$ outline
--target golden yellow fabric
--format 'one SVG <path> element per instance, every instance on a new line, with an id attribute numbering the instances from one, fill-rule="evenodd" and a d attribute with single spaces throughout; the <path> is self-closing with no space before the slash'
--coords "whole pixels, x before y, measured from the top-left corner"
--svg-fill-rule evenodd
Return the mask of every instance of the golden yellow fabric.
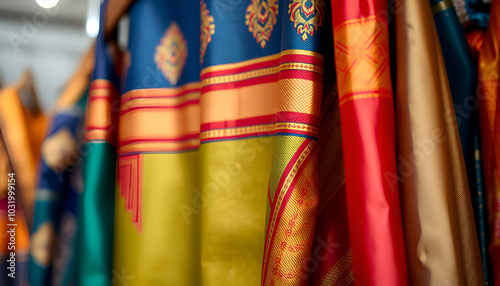
<path id="1" fill-rule="evenodd" d="M 201 229 L 202 285 L 239 285 L 246 286 L 259 285 L 263 252 L 264 248 L 265 229 L 266 203 L 274 137 L 261 137 L 240 140 L 216 142 L 208 144 L 202 144 L 200 148 L 201 160 L 202 180 L 200 185 L 203 196 L 203 204 L 201 218 Z"/>
<path id="2" fill-rule="evenodd" d="M 143 154 L 143 166 L 142 211 L 142 230 L 140 234 L 131 222 L 131 214 L 125 210 L 125 203 L 118 188 L 116 193 L 115 216 L 115 238 L 114 269 L 120 273 L 124 272 L 131 279 L 127 281 L 129 286 L 160 285 L 200 285 L 199 268 L 199 242 L 200 235 L 199 228 L 200 218 L 199 213 L 191 213 L 201 202 L 198 184 L 197 167 L 198 151 L 177 154 Z"/>
<path id="3" fill-rule="evenodd" d="M 423 1 L 404 0 L 402 12 L 396 16 L 397 62 L 397 84 L 396 99 L 398 159 L 398 167 L 401 192 L 410 285 L 484 285 L 480 256 L 463 157 L 442 53 L 429 2 Z"/>
<path id="4" fill-rule="evenodd" d="M 298 69 L 289 74 L 288 69 L 283 63 L 280 67 L 278 114 L 283 114 L 286 119 L 278 120 L 274 125 L 276 131 L 271 172 L 271 177 L 269 183 L 269 200 L 266 216 L 266 237 L 263 263 L 262 268 L 262 285 L 296 285 L 308 279 L 305 266 L 312 247 L 319 195 L 318 180 L 318 163 L 317 138 L 319 131 L 319 127 L 311 122 L 320 117 L 323 91 L 323 82 L 312 77 L 300 78 L 293 73 L 318 71 L 322 77 L 324 67 L 323 56 L 313 51 L 295 49 L 293 50 L 283 50 L 281 56 L 284 63 L 286 57 L 299 57 L 303 55 L 312 56 L 315 68 Z M 300 132 L 296 126 L 301 126 L 308 136 L 298 136 L 293 132 Z M 292 124 L 285 124 L 279 121 L 289 122 Z M 300 117 L 307 118 L 301 122 Z"/>

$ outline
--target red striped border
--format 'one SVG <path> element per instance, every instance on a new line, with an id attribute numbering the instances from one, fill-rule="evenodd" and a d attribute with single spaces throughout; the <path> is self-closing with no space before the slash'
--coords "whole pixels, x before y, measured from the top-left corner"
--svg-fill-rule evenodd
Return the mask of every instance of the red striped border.
<path id="1" fill-rule="evenodd" d="M 165 138 L 158 138 L 138 139 L 132 139 L 124 140 L 119 142 L 119 147 L 122 147 L 130 144 L 141 143 L 154 143 L 169 142 L 169 143 L 186 141 L 199 138 L 199 133 L 193 133 L 195 134 L 191 134 L 179 137 Z"/>
<path id="2" fill-rule="evenodd" d="M 170 105 L 156 106 L 158 105 L 142 106 L 130 107 L 126 109 L 120 111 L 120 116 L 122 116 L 125 114 L 135 110 L 142 109 L 178 109 L 191 105 L 195 104 L 199 104 L 199 99 L 193 99 L 195 100 L 190 100 L 179 104 L 177 105 Z"/>
<path id="3" fill-rule="evenodd" d="M 140 151 L 126 152 L 118 151 L 118 156 L 120 157 L 133 155 L 150 154 L 174 154 L 183 153 L 183 152 L 196 150 L 199 148 L 199 144 L 194 144 L 185 147 L 172 149 L 173 150 L 162 150 L 150 151 L 146 150 Z"/>
<path id="4" fill-rule="evenodd" d="M 220 71 L 208 72 L 201 75 L 201 80 L 203 81 L 205 79 L 212 77 L 226 75 L 236 74 L 265 68 L 275 67 L 279 65 L 280 63 L 280 57 L 275 59 L 259 63 L 251 64 L 247 66 L 233 69 L 222 70 Z"/>
<path id="5" fill-rule="evenodd" d="M 298 69 L 296 70 L 290 69 L 292 70 L 281 70 L 279 73 L 279 79 L 301 79 L 308 80 L 316 82 L 323 83 L 323 75 L 320 74 L 312 71 L 307 71 Z"/>
<path id="6" fill-rule="evenodd" d="M 213 138 L 199 140 L 201 144 L 213 141 L 229 140 L 236 139 L 250 138 L 254 137 L 265 136 L 270 136 L 274 135 L 274 131 L 269 131 L 265 132 L 259 132 L 246 134 L 242 135 L 228 136 L 215 137 Z"/>
<path id="7" fill-rule="evenodd" d="M 127 96 L 127 94 L 123 95 L 121 103 L 122 105 L 130 101 L 137 99 L 147 99 L 166 98 L 176 98 L 184 96 L 191 93 L 198 92 L 200 91 L 200 88 L 192 88 L 194 89 L 190 89 L 177 93 L 178 94 L 162 95 L 157 95 L 139 96 L 141 95 L 135 96 Z"/>
<path id="8" fill-rule="evenodd" d="M 314 115 L 302 113 L 294 112 L 289 112 L 283 111 L 285 112 L 278 112 L 276 115 L 276 122 L 282 122 L 299 123 L 311 125 L 317 127 L 319 127 L 320 121 L 320 117 Z"/>
<path id="9" fill-rule="evenodd" d="M 357 95 L 366 94 L 378 94 L 387 95 L 391 97 L 393 97 L 393 93 L 391 90 L 383 89 L 385 88 L 381 88 L 379 89 L 375 89 L 363 91 L 353 92 L 351 92 L 344 94 L 340 97 L 339 98 L 339 102 L 340 102 L 349 98 L 350 97 Z"/>
<path id="10" fill-rule="evenodd" d="M 287 63 L 305 63 L 312 64 L 318 66 L 322 68 L 324 67 L 324 60 L 314 56 L 298 54 L 289 54 L 287 55 L 282 55 L 280 58 L 280 64 Z"/>
<path id="11" fill-rule="evenodd" d="M 103 140 L 114 146 L 116 145 L 118 127 L 118 112 L 115 112 L 113 108 L 113 102 L 120 99 L 120 94 L 113 84 L 107 80 L 103 79 L 96 79 L 90 83 L 89 92 L 85 117 L 85 136 L 84 134 L 85 141 L 91 142 L 92 141 Z M 104 108 L 109 109 L 103 113 L 96 114 L 95 112 L 103 110 L 98 109 L 96 111 L 94 106 L 100 102 L 92 102 L 96 100 L 104 100 L 106 103 Z M 110 92 L 106 95 L 94 95 L 94 91 L 99 90 Z M 104 126 L 89 125 L 91 122 L 95 123 L 97 119 L 100 123 L 104 122 L 108 125 Z"/>
<path id="12" fill-rule="evenodd" d="M 276 116 L 274 115 L 269 115 L 265 116 L 255 117 L 236 120 L 229 121 L 225 121 L 209 123 L 205 123 L 201 125 L 201 132 L 217 129 L 235 128 L 240 127 L 244 127 L 248 126 L 257 125 L 274 124 Z"/>
<path id="13" fill-rule="evenodd" d="M 214 84 L 203 86 L 201 90 L 203 95 L 203 93 L 215 90 L 222 90 L 238 88 L 248 86 L 267 83 L 276 82 L 280 79 L 278 75 L 280 73 L 278 72 L 272 74 L 261 76 L 256 77 L 240 81 L 230 82 L 226 83 Z"/>
<path id="14" fill-rule="evenodd" d="M 118 160 L 118 181 L 120 188 L 120 195 L 125 201 L 125 210 L 132 215 L 132 223 L 136 228 L 139 233 L 142 231 L 142 183 L 143 161 L 142 155 L 138 154 L 137 155 L 121 156 Z"/>

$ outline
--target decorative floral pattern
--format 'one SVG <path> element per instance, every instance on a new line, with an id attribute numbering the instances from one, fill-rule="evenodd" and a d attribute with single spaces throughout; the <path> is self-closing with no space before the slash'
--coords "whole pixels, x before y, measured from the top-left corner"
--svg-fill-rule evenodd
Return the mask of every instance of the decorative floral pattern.
<path id="1" fill-rule="evenodd" d="M 201 7 L 200 12 L 201 22 L 200 45 L 200 64 L 202 64 L 204 59 L 208 44 L 212 41 L 212 36 L 215 32 L 215 28 L 214 19 L 209 13 L 211 12 L 207 8 L 207 4 L 202 0 L 200 2 Z"/>
<path id="2" fill-rule="evenodd" d="M 323 0 L 291 0 L 291 2 L 288 7 L 289 7 L 288 13 L 290 14 L 290 20 L 294 22 L 294 26 L 297 30 L 297 34 L 302 34 L 303 42 L 308 38 L 308 34 L 312 37 L 315 30 L 316 32 L 322 24 L 324 17 L 324 10 L 325 4 Z"/>
<path id="3" fill-rule="evenodd" d="M 273 28 L 276 23 L 276 18 L 278 14 L 278 10 L 279 6 L 277 0 L 251 0 L 251 4 L 247 7 L 246 12 L 245 19 L 246 19 L 245 23 L 248 27 L 249 32 L 252 32 L 253 36 L 256 40 L 261 46 L 263 49 L 266 45 L 266 42 L 270 40 L 270 38 Z"/>
<path id="4" fill-rule="evenodd" d="M 185 39 L 181 30 L 175 21 L 172 21 L 160 41 L 159 45 L 155 48 L 154 60 L 158 68 L 169 82 L 172 86 L 176 85 L 182 73 L 188 55 L 187 42 Z"/>
<path id="5" fill-rule="evenodd" d="M 61 128 L 60 130 L 45 139 L 42 145 L 41 149 L 43 158 L 45 162 L 50 168 L 56 172 L 60 172 L 73 165 L 77 160 L 79 156 L 77 149 L 77 143 L 67 128 Z"/>
<path id="6" fill-rule="evenodd" d="M 55 233 L 52 224 L 49 222 L 45 222 L 39 226 L 35 233 L 33 233 L 30 239 L 30 252 L 35 262 L 44 267 L 48 267 L 51 261 L 53 252 L 54 245 L 54 241 Z"/>

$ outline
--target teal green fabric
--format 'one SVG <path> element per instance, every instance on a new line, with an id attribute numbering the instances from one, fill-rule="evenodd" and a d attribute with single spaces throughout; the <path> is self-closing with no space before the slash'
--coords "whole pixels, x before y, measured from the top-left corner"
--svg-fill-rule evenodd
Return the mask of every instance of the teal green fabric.
<path id="1" fill-rule="evenodd" d="M 465 0 L 465 7 L 468 16 L 471 21 L 477 25 L 482 28 L 487 28 L 489 20 L 489 16 L 490 4 L 491 1 L 481 0 Z"/>
<path id="2" fill-rule="evenodd" d="M 479 241 L 483 265 L 483 270 L 485 278 L 485 285 L 494 285 L 492 271 L 492 267 L 489 255 L 488 247 L 490 243 L 491 238 L 488 221 L 488 216 L 486 199 L 483 174 L 482 168 L 483 164 L 480 154 L 480 146 L 479 127 L 477 124 L 474 139 L 475 156 L 475 182 L 477 186 L 477 195 L 476 202 L 477 208 L 475 209 L 477 218 L 476 222 L 476 226 L 478 230 Z"/>
<path id="3" fill-rule="evenodd" d="M 77 255 L 78 256 L 75 277 L 75 285 L 87 286 L 94 285 L 109 285 L 112 279 L 113 243 L 114 221 L 114 198 L 115 184 L 116 150 L 113 146 L 105 142 L 88 142 L 86 145 L 86 155 L 84 159 L 83 169 L 84 189 L 80 199 L 78 222 Z"/>
<path id="4" fill-rule="evenodd" d="M 62 162 L 69 158 L 62 157 L 60 164 L 47 163 L 44 157 L 55 154 L 43 154 L 39 166 L 40 173 L 36 193 L 33 227 L 31 235 L 31 249 L 29 259 L 29 267 L 28 278 L 31 286 L 55 285 L 70 285 L 73 280 L 74 254 L 75 240 L 77 225 L 77 210 L 79 196 L 82 190 L 81 159 L 82 147 L 83 140 L 82 135 L 84 120 L 84 113 L 88 96 L 88 90 L 86 90 L 77 103 L 70 107 L 59 111 L 54 116 L 48 133 L 44 143 L 48 141 L 54 142 L 61 132 L 69 132 L 76 146 L 76 153 L 67 155 L 72 159 Z M 39 261 L 31 254 L 35 252 L 44 252 L 46 246 L 42 243 L 35 242 L 38 238 L 42 239 L 47 234 L 46 230 L 53 228 L 52 240 L 57 242 L 56 247 L 52 249 L 49 263 Z M 67 142 L 62 142 L 57 145 L 58 149 L 51 152 L 64 152 Z M 74 160 L 74 164 L 68 163 Z"/>
<path id="5" fill-rule="evenodd" d="M 484 217 L 487 216 L 486 212 L 486 208 L 483 204 L 483 192 L 481 186 L 481 180 L 482 173 L 478 173 L 477 166 L 478 162 L 475 158 L 475 125 L 477 125 L 477 115 L 479 102 L 475 94 L 475 90 L 477 83 L 477 69 L 465 36 L 454 7 L 452 6 L 435 14 L 434 18 L 439 37 L 444 59 L 454 105 L 456 121 L 459 131 L 462 149 L 467 172 L 469 186 L 474 213 L 477 235 L 481 250 L 488 248 L 489 243 L 484 236 L 488 228 L 488 224 Z M 487 251 L 481 251 L 482 260 L 484 269 L 485 280 L 489 281 L 491 275 L 488 270 L 490 269 L 489 255 Z M 435 5 L 445 0 L 430 0 L 431 5 Z"/>
<path id="6" fill-rule="evenodd" d="M 116 148 L 108 142 L 103 140 L 92 140 L 86 142 L 83 157 L 83 177 L 84 189 L 80 199 L 78 218 L 77 245 L 77 252 L 75 270 L 75 285 L 88 286 L 113 285 L 113 273 L 120 273 L 113 271 L 114 212 L 114 198 L 115 192 Z M 95 51 L 96 63 L 92 80 L 105 80 L 113 84 L 114 89 L 118 90 L 117 85 L 118 78 L 115 72 L 114 66 L 108 55 L 104 35 L 106 9 L 108 1 L 104 1 L 101 7 L 100 31 L 97 38 Z M 92 116 L 105 117 L 108 111 L 100 109 L 101 114 L 92 113 Z M 91 82 L 89 100 L 92 100 L 94 86 Z M 111 128 L 117 128 L 117 122 L 113 121 Z"/>

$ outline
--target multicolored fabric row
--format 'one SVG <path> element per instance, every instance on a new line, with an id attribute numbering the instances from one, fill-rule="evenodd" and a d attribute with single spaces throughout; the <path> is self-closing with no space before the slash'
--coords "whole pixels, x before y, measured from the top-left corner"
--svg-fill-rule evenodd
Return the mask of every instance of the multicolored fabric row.
<path id="1" fill-rule="evenodd" d="M 209 0 L 193 1 L 137 0 L 129 8 L 130 24 L 127 51 L 122 53 L 104 34 L 106 0 L 101 7 L 101 30 L 96 43 L 96 63 L 86 105 L 81 102 L 55 116 L 43 146 L 30 251 L 29 278 L 31 285 L 300 285 L 500 285 L 500 191 L 497 101 L 499 76 L 500 2 L 435 0 L 424 1 L 348 0 Z M 76 152 L 82 156 L 81 174 L 78 163 L 65 160 Z M 84 139 L 78 138 L 84 121 Z M 57 241 L 58 249 L 52 250 L 52 242 Z"/>

